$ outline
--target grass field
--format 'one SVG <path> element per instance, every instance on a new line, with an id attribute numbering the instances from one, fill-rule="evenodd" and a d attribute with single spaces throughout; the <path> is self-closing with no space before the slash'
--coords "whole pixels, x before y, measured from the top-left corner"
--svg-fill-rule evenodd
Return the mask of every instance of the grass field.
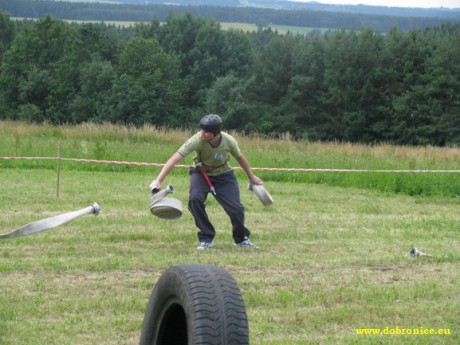
<path id="1" fill-rule="evenodd" d="M 325 32 L 332 29 L 316 28 L 304 27 L 281 25 L 276 25 L 270 24 L 269 27 L 274 31 L 276 31 L 281 34 L 286 34 L 289 32 L 293 34 L 303 34 L 303 35 L 311 33 L 312 31 Z M 107 25 L 112 25 L 117 27 L 126 28 L 133 27 L 137 24 L 149 24 L 148 22 L 128 21 L 115 21 L 79 20 L 75 20 L 65 20 L 66 22 L 71 23 L 81 24 L 86 23 L 91 23 L 96 24 L 103 23 Z M 247 32 L 254 32 L 258 29 L 256 24 L 249 23 L 231 22 L 220 22 L 219 24 L 223 30 L 231 30 L 229 29 L 241 30 Z M 12 19 L 17 21 L 26 20 L 37 20 L 32 18 L 12 17 Z"/>
<path id="2" fill-rule="evenodd" d="M 287 34 L 288 32 L 292 34 L 299 34 L 306 35 L 311 33 L 314 32 L 324 33 L 328 31 L 333 31 L 337 29 L 318 28 L 310 27 L 289 26 L 287 25 L 274 25 L 272 24 L 268 26 L 273 30 L 276 31 L 281 34 Z"/>
<path id="3" fill-rule="evenodd" d="M 156 167 L 129 167 L 61 162 L 60 197 L 56 197 L 55 161 L 0 161 L 0 190 L 2 201 L 1 234 L 30 222 L 99 203 L 102 214 L 85 216 L 50 231 L 32 236 L 0 241 L 0 344 L 137 344 L 148 299 L 157 279 L 169 266 L 188 262 L 212 264 L 226 269 L 236 278 L 245 300 L 252 344 L 459 344 L 460 312 L 459 198 L 454 195 L 407 195 L 358 185 L 342 186 L 335 182 L 314 183 L 300 175 L 294 178 L 287 172 L 261 172 L 276 203 L 264 208 L 253 194 L 245 189 L 246 177 L 237 170 L 248 226 L 252 232 L 252 240 L 261 247 L 257 250 L 239 250 L 233 246 L 228 218 L 210 196 L 207 207 L 217 229 L 216 248 L 205 252 L 197 252 L 196 228 L 187 210 L 181 219 L 173 221 L 160 220 L 150 214 L 148 185 L 158 172 Z M 2 156 L 52 156 L 56 154 L 56 139 L 61 137 L 63 156 L 138 161 L 161 161 L 175 150 L 187 133 L 105 126 L 50 127 L 4 122 L 0 124 L 0 148 Z M 379 147 L 372 148 L 343 144 L 310 144 L 281 140 L 240 137 L 240 145 L 255 166 L 277 165 L 274 158 L 285 152 L 283 165 L 302 165 L 304 161 L 331 168 L 345 165 L 375 167 L 377 161 L 383 166 L 446 168 L 458 167 L 458 149 Z M 186 206 L 188 185 L 185 169 L 176 169 L 166 179 L 177 191 L 175 195 Z M 414 335 L 358 335 L 356 330 L 363 328 L 379 329 L 394 333 L 405 331 L 442 330 L 450 334 Z M 430 258 L 410 258 L 409 252 L 413 246 L 434 256 Z M 449 184 L 456 174 L 444 174 L 442 183 Z M 423 178 L 437 180 L 442 175 L 432 174 Z"/>
<path id="4" fill-rule="evenodd" d="M 287 135 L 277 139 L 254 135 L 247 137 L 232 133 L 239 139 L 241 146 L 254 168 L 284 169 L 289 168 L 316 169 L 310 172 L 258 171 L 263 180 L 285 182 L 299 182 L 371 189 L 392 193 L 399 193 L 415 196 L 434 196 L 447 197 L 460 203 L 460 173 L 386 173 L 373 171 L 390 170 L 422 171 L 427 170 L 458 170 L 460 166 L 460 149 L 455 147 L 440 148 L 434 147 L 410 147 L 381 144 L 373 146 L 344 143 L 314 143 L 303 141 L 294 141 Z M 140 128 L 89 124 L 55 127 L 48 125 L 28 125 L 12 122 L 0 122 L 0 151 L 2 156 L 53 157 L 58 156 L 58 142 L 61 141 L 61 158 L 72 158 L 155 163 L 164 163 L 169 157 L 187 138 L 192 132 L 159 129 L 149 126 Z M 105 171 L 124 172 L 130 171 L 147 172 L 145 168 L 129 165 L 88 164 L 66 162 L 62 168 L 66 170 Z M 34 168 L 56 169 L 56 160 L 23 160 L 21 161 L 1 161 L 3 167 L 27 169 Z M 364 170 L 369 172 L 340 173 L 319 171 L 322 169 L 351 169 Z M 177 173 L 187 177 L 187 170 L 181 169 Z"/>

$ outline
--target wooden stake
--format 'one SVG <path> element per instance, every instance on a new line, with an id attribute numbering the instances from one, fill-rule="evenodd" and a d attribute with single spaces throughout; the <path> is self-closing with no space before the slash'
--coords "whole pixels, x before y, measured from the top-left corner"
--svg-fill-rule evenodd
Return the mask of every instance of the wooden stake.
<path id="1" fill-rule="evenodd" d="M 60 182 L 60 170 L 61 152 L 61 139 L 59 139 L 58 143 L 58 147 L 57 166 L 57 174 L 56 193 L 56 197 L 59 198 Z"/>

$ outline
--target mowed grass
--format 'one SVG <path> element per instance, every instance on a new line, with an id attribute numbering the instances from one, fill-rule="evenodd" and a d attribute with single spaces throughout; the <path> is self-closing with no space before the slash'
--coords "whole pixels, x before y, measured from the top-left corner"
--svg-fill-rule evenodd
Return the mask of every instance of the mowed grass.
<path id="1" fill-rule="evenodd" d="M 405 179 L 401 174 L 315 173 L 276 171 L 256 171 L 263 179 L 276 202 L 265 208 L 246 187 L 246 176 L 238 169 L 237 174 L 252 240 L 261 247 L 257 250 L 239 250 L 233 246 L 229 219 L 211 195 L 206 207 L 217 229 L 216 249 L 198 253 L 195 224 L 187 209 L 188 181 L 186 169 L 177 168 L 167 178 L 184 206 L 183 218 L 174 221 L 160 220 L 149 213 L 149 183 L 158 173 L 159 167 L 61 162 L 60 192 L 57 198 L 56 160 L 0 161 L 0 190 L 2 205 L 0 233 L 6 233 L 30 222 L 86 207 L 97 201 L 101 208 L 100 216 L 87 215 L 46 232 L 27 237 L 0 240 L 0 344 L 137 344 L 148 299 L 159 276 L 172 265 L 192 262 L 212 264 L 227 270 L 236 278 L 243 295 L 248 315 L 251 344 L 459 344 L 460 268 L 458 174 L 411 174 Z M 162 130 L 150 127 L 139 128 L 89 125 L 57 127 L 0 121 L 0 156 L 56 157 L 57 143 L 61 139 L 62 157 L 162 163 L 188 136 L 191 132 Z M 348 144 L 294 142 L 287 136 L 278 139 L 238 136 L 241 147 L 255 167 L 458 169 L 460 156 L 458 148 L 413 148 L 382 145 L 372 147 Z M 356 335 L 356 329 L 364 328 L 387 329 L 449 329 L 450 335 Z M 408 253 L 414 246 L 434 257 L 411 258 Z M 408 196 L 416 186 L 421 191 Z M 390 185 L 398 180 L 399 190 Z M 451 190 L 439 193 L 440 188 Z"/>
<path id="2" fill-rule="evenodd" d="M 166 180 L 176 188 L 175 196 L 184 203 L 184 216 L 176 221 L 159 220 L 150 214 L 148 185 L 158 172 L 156 167 L 142 167 L 131 171 L 79 170 L 76 163 L 62 162 L 59 199 L 56 195 L 56 170 L 32 165 L 15 167 L 0 160 L 0 191 L 2 198 L 1 232 L 5 233 L 33 221 L 86 207 L 97 201 L 102 209 L 99 216 L 88 215 L 46 232 L 28 237 L 0 240 L 0 344 L 137 344 L 148 299 L 159 276 L 172 265 L 191 262 L 212 264 L 227 270 L 236 278 L 243 295 L 248 315 L 251 344 L 459 344 L 460 260 L 458 199 L 450 197 L 416 197 L 373 190 L 267 178 L 266 185 L 276 202 L 265 208 L 252 193 L 246 190 L 246 176 L 237 170 L 248 226 L 252 232 L 252 238 L 261 248 L 257 250 L 239 250 L 233 246 L 229 220 L 210 195 L 207 208 L 217 229 L 216 248 L 205 252 L 197 252 L 196 229 L 190 213 L 186 210 L 188 179 L 183 169 L 174 170 Z M 356 335 L 356 328 L 384 328 L 448 329 L 451 335 Z M 408 253 L 413 246 L 434 256 L 430 258 L 411 258 Z M 88 130 L 86 136 L 89 147 L 95 143 Z M 249 148 L 247 139 L 242 139 L 242 148 Z M 125 154 L 131 145 L 125 141 Z"/>

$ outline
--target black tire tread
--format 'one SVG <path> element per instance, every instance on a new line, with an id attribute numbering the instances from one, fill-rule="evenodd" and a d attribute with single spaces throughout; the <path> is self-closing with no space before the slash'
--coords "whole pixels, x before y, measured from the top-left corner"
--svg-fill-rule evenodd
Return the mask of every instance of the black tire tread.
<path id="1" fill-rule="evenodd" d="M 186 313 L 187 322 L 191 325 L 191 334 L 188 334 L 189 340 L 188 344 L 199 345 L 242 345 L 249 344 L 249 338 L 248 325 L 245 306 L 240 290 L 234 278 L 225 270 L 211 265 L 201 264 L 183 264 L 172 267 L 161 276 L 154 289 L 144 319 L 144 323 L 141 336 L 141 344 L 158 344 L 150 338 L 156 338 L 152 329 L 160 320 L 154 320 L 158 313 L 155 309 L 155 304 L 162 305 L 161 301 L 156 301 L 155 297 L 166 299 L 170 292 L 157 290 L 167 290 L 171 288 L 172 281 L 179 282 L 180 287 L 173 288 L 174 293 L 179 300 L 183 299 L 180 303 L 190 311 Z M 162 342 L 163 345 L 168 345 Z"/>

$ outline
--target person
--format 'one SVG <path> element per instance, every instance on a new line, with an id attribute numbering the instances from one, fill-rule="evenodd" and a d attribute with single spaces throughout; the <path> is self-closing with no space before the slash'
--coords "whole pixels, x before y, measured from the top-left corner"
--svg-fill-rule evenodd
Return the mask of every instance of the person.
<path id="1" fill-rule="evenodd" d="M 208 216 L 205 203 L 208 195 L 211 192 L 230 218 L 232 226 L 232 235 L 236 246 L 244 248 L 259 248 L 249 239 L 250 231 L 245 225 L 244 207 L 241 203 L 239 187 L 236 177 L 229 163 L 230 156 L 234 157 L 247 175 L 250 184 L 262 185 L 263 181 L 253 173 L 248 161 L 240 150 L 237 140 L 229 134 L 222 131 L 222 120 L 220 116 L 215 114 L 210 114 L 203 117 L 199 122 L 200 131 L 187 140 L 169 159 L 165 164 L 157 177 L 150 185 L 152 192 L 159 191 L 165 178 L 175 165 L 189 155 L 194 152 L 194 165 L 189 168 L 190 183 L 188 208 L 193 216 L 198 230 L 199 250 L 213 248 L 216 231 Z"/>

